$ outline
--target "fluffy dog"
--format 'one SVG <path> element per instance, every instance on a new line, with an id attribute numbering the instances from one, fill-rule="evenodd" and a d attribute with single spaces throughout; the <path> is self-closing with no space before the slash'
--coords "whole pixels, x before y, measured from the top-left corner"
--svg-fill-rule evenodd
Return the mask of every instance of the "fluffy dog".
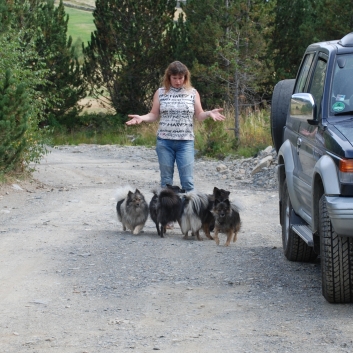
<path id="1" fill-rule="evenodd" d="M 199 230 L 202 229 L 207 238 L 214 240 L 210 233 L 214 229 L 215 221 L 214 217 L 211 211 L 216 199 L 220 201 L 223 200 L 228 199 L 230 192 L 225 190 L 214 187 L 213 194 L 209 195 L 194 191 L 186 193 L 183 197 L 183 208 L 181 218 L 179 222 L 180 227 L 185 238 L 188 236 L 188 231 L 191 230 L 192 234 L 196 236 L 198 240 L 202 240 L 200 236 Z"/>
<path id="2" fill-rule="evenodd" d="M 186 239 L 190 230 L 191 230 L 192 234 L 196 236 L 198 240 L 202 240 L 199 233 L 199 230 L 202 229 L 207 237 L 207 238 L 214 239 L 210 234 L 214 220 L 211 210 L 213 203 L 212 199 L 212 195 L 208 195 L 200 192 L 192 191 L 185 194 L 182 199 L 183 203 L 182 211 L 179 223 L 182 232 Z"/>
<path id="3" fill-rule="evenodd" d="M 123 230 L 129 229 L 135 235 L 140 233 L 146 222 L 149 214 L 148 205 L 145 199 L 143 194 L 137 189 L 133 192 L 130 186 L 124 186 L 126 187 L 119 188 L 116 193 L 117 204 L 116 207 L 118 219 L 123 225 Z"/>
<path id="4" fill-rule="evenodd" d="M 240 229 L 241 225 L 239 210 L 238 206 L 232 203 L 227 199 L 221 201 L 217 199 L 215 199 L 213 207 L 211 211 L 215 219 L 214 238 L 218 246 L 219 244 L 218 232 L 224 233 L 228 236 L 225 245 L 225 246 L 229 246 L 231 239 L 234 243 L 237 239 L 237 234 Z"/>
<path id="5" fill-rule="evenodd" d="M 154 195 L 151 200 L 149 206 L 149 210 L 151 218 L 156 225 L 157 233 L 163 238 L 166 231 L 166 225 L 170 222 L 174 222 L 179 220 L 181 212 L 182 202 L 179 194 L 186 191 L 178 186 L 174 186 L 167 184 L 166 188 L 159 190 L 153 190 Z"/>

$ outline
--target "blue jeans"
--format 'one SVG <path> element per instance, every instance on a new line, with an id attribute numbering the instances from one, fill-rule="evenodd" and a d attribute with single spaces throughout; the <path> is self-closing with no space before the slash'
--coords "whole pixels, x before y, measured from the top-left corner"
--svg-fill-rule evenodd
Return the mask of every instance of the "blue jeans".
<path id="1" fill-rule="evenodd" d="M 181 187 L 187 191 L 190 191 L 194 189 L 193 175 L 194 163 L 194 140 L 170 140 L 157 138 L 156 151 L 158 156 L 161 180 L 161 186 L 164 187 L 168 184 L 173 185 L 174 165 L 176 161 L 180 179 Z"/>

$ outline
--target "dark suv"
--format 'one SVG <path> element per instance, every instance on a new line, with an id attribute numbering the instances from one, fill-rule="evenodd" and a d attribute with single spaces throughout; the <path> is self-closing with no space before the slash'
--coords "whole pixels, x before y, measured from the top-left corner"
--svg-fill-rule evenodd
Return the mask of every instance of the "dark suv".
<path id="1" fill-rule="evenodd" d="M 338 40 L 311 44 L 307 49 L 302 60 L 296 79 L 279 81 L 274 89 L 271 108 L 271 125 L 273 141 L 278 154 L 279 208 L 284 253 L 287 259 L 293 261 L 312 261 L 321 256 L 322 292 L 327 301 L 334 303 L 353 302 L 353 32 Z"/>

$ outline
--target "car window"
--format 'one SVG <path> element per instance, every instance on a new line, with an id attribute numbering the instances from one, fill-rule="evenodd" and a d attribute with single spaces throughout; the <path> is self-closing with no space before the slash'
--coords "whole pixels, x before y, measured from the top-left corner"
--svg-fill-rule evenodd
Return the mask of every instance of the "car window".
<path id="1" fill-rule="evenodd" d="M 312 65 L 315 53 L 311 53 L 306 55 L 303 61 L 298 77 L 295 88 L 294 93 L 301 93 L 306 92 L 306 88 L 308 83 L 308 75 L 310 71 L 310 69 Z"/>
<path id="2" fill-rule="evenodd" d="M 321 102 L 324 88 L 324 84 L 326 72 L 327 64 L 327 60 L 322 57 L 319 57 L 314 71 L 312 82 L 310 88 L 309 93 L 311 93 L 314 98 L 317 108 L 318 113 L 320 110 Z"/>
<path id="3" fill-rule="evenodd" d="M 331 88 L 331 113 L 338 113 L 353 110 L 353 54 L 346 54 L 342 55 L 338 55 L 336 60 Z"/>

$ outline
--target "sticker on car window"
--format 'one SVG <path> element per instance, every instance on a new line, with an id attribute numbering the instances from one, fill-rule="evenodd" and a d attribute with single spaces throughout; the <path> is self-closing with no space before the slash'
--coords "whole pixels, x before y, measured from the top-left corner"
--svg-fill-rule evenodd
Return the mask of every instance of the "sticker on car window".
<path id="1" fill-rule="evenodd" d="M 336 99 L 338 101 L 344 101 L 345 97 L 345 95 L 339 94 L 337 94 Z"/>
<path id="2" fill-rule="evenodd" d="M 345 108 L 345 104 L 342 102 L 337 102 L 332 105 L 332 110 L 335 112 L 340 112 L 344 110 Z"/>

